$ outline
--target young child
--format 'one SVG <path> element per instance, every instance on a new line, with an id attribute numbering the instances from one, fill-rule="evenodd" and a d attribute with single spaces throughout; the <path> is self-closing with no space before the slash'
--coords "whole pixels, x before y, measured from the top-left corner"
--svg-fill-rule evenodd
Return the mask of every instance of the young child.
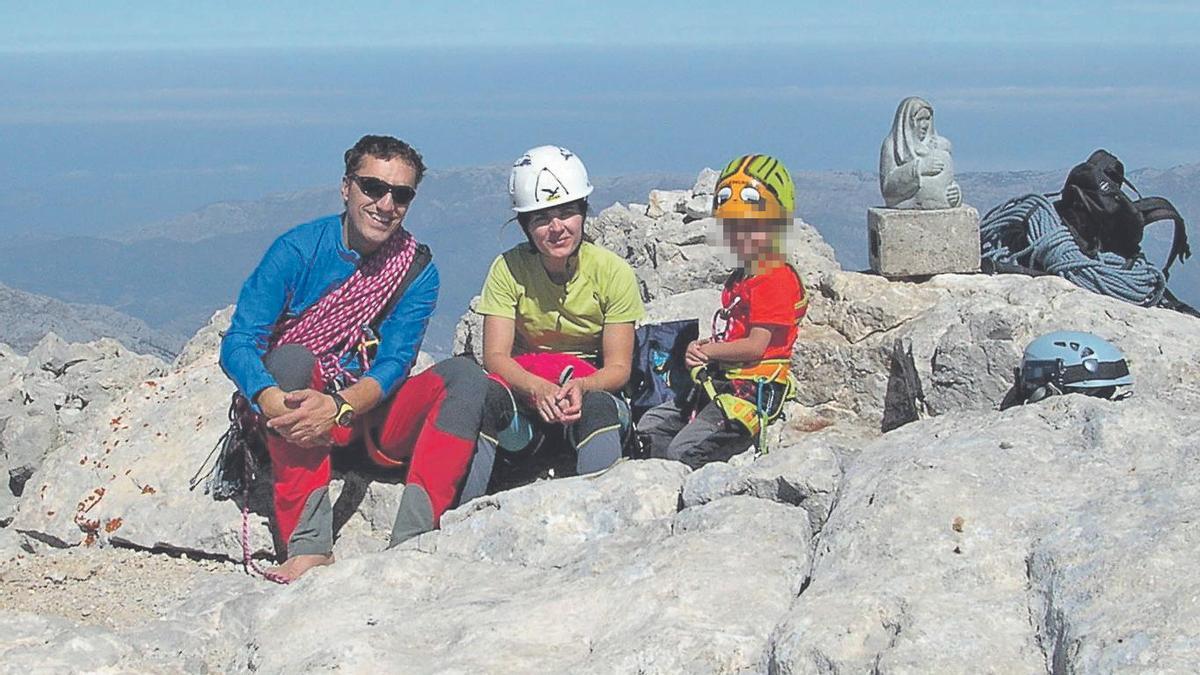
<path id="1" fill-rule="evenodd" d="M 794 186 L 786 167 L 776 159 L 763 155 L 745 155 L 730 162 L 721 173 L 714 195 L 713 213 L 721 225 L 724 240 L 741 265 L 731 273 L 723 288 L 722 307 L 713 318 L 713 338 L 694 341 L 688 346 L 685 359 L 696 383 L 689 402 L 669 401 L 645 412 L 637 428 L 653 457 L 680 460 L 695 469 L 709 462 L 727 460 L 757 442 L 763 452 L 763 429 L 782 412 L 783 402 L 791 393 L 790 359 L 798 324 L 807 309 L 807 297 L 800 276 L 787 261 L 786 242 L 794 211 Z"/>

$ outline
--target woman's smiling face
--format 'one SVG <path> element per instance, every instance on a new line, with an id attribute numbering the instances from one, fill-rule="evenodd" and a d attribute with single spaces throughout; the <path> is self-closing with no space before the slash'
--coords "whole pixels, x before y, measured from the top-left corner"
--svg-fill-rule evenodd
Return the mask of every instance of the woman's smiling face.
<path id="1" fill-rule="evenodd" d="M 583 211 L 583 202 L 577 201 L 540 210 L 530 214 L 525 229 L 531 241 L 541 255 L 551 258 L 564 259 L 570 257 L 578 248 L 582 241 L 582 236 L 584 216 Z"/>

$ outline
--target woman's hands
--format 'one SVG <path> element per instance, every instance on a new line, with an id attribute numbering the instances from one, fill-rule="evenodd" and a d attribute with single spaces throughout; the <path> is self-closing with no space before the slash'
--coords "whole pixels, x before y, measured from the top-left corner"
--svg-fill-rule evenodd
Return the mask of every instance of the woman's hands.
<path id="1" fill-rule="evenodd" d="M 583 395 L 585 388 L 582 380 L 571 380 L 559 386 L 541 378 L 531 395 L 531 403 L 543 420 L 549 423 L 558 423 L 567 424 L 577 420 L 581 417 Z"/>

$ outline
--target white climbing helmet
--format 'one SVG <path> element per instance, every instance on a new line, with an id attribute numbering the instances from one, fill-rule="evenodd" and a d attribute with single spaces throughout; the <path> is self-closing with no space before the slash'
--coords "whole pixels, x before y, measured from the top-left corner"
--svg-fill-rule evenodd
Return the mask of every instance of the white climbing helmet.
<path id="1" fill-rule="evenodd" d="M 545 145 L 530 149 L 514 162 L 509 183 L 509 190 L 515 212 L 525 213 L 585 198 L 593 191 L 586 169 L 579 157 L 567 149 L 552 145 Z"/>

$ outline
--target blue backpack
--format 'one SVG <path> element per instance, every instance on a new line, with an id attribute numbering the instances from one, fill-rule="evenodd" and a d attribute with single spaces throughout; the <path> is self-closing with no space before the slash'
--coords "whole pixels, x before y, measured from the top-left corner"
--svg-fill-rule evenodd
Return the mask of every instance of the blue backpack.
<path id="1" fill-rule="evenodd" d="M 641 326 L 635 331 L 635 344 L 630 379 L 626 387 L 633 419 L 635 423 L 650 408 L 670 400 L 681 401 L 687 397 L 692 387 L 692 381 L 684 361 L 687 345 L 699 336 L 699 323 L 697 319 L 688 319 Z"/>

